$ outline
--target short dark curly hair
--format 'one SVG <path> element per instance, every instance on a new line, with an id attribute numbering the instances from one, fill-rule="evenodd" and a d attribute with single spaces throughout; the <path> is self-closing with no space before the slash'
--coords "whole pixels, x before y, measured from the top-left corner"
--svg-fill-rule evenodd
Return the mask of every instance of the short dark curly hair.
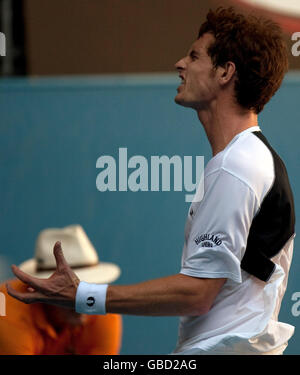
<path id="1" fill-rule="evenodd" d="M 223 66 L 227 61 L 231 61 L 235 63 L 237 72 L 237 79 L 235 82 L 235 92 L 237 102 L 243 107 L 253 111 L 257 114 L 262 110 L 265 105 L 275 93 L 281 85 L 284 75 L 288 69 L 288 57 L 287 48 L 280 27 L 273 21 L 260 16 L 237 14 L 233 7 L 227 8 L 220 7 L 214 11 L 210 10 L 207 15 L 206 21 L 201 25 L 198 36 L 199 39 L 204 33 L 212 33 L 216 40 L 208 47 L 207 53 L 211 57 L 214 67 Z"/>

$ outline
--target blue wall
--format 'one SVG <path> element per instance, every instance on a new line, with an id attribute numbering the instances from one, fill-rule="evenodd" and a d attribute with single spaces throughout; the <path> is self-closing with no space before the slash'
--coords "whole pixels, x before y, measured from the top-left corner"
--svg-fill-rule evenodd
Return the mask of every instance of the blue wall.
<path id="1" fill-rule="evenodd" d="M 96 161 L 100 155 L 112 155 L 117 160 L 119 147 L 128 147 L 128 156 L 143 155 L 150 161 L 150 155 L 204 155 L 206 163 L 211 156 L 207 140 L 195 112 L 176 105 L 173 100 L 179 80 L 176 75 L 122 76 L 2 80 L 0 86 L 0 257 L 6 257 L 8 263 L 19 263 L 32 256 L 36 237 L 39 231 L 47 227 L 60 227 L 75 223 L 81 224 L 97 249 L 101 260 L 114 262 L 120 265 L 123 272 L 117 284 L 130 284 L 179 272 L 186 214 L 189 204 L 185 202 L 185 192 L 99 192 L 96 188 L 96 178 L 99 172 L 96 168 Z M 259 120 L 265 134 L 285 161 L 290 177 L 295 196 L 296 214 L 300 212 L 299 191 L 300 187 L 299 164 L 300 114 L 299 110 L 300 76 L 290 74 L 279 91 L 265 109 Z M 124 329 L 122 354 L 168 354 L 174 347 L 177 336 L 177 318 L 145 317 L 124 316 Z M 294 317 L 291 312 L 293 292 L 300 291 L 298 270 L 300 265 L 300 256 L 297 238 L 288 287 L 280 315 L 281 320 L 296 326 L 296 331 L 287 350 L 286 354 L 300 354 L 300 317 Z"/>

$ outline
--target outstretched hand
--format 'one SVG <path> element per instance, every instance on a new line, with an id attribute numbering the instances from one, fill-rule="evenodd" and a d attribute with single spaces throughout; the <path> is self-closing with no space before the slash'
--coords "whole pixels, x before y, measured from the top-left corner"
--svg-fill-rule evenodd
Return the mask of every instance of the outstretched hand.
<path id="1" fill-rule="evenodd" d="M 69 266 L 64 257 L 60 242 L 56 242 L 54 246 L 53 251 L 56 261 L 56 271 L 47 279 L 42 279 L 30 276 L 22 271 L 15 265 L 12 266 L 12 270 L 15 276 L 23 282 L 28 285 L 27 292 L 22 292 L 16 291 L 8 282 L 6 285 L 8 294 L 13 297 L 27 304 L 34 303 L 45 303 L 67 308 L 75 309 L 75 301 L 76 293 L 80 280 Z"/>

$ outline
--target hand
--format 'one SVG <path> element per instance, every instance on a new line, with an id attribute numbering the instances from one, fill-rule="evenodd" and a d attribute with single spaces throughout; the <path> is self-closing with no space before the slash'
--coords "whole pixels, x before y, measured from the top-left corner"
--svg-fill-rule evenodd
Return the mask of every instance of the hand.
<path id="1" fill-rule="evenodd" d="M 80 281 L 76 275 L 72 270 L 66 261 L 63 254 L 60 242 L 56 242 L 54 246 L 53 251 L 56 261 L 56 270 L 48 279 L 44 279 L 33 277 L 20 270 L 17 266 L 13 265 L 12 270 L 16 277 L 26 284 L 28 285 L 27 292 L 19 292 L 12 288 L 8 282 L 6 285 L 8 294 L 13 297 L 27 304 L 34 303 L 45 303 L 67 308 L 75 309 L 75 300 L 77 288 Z"/>

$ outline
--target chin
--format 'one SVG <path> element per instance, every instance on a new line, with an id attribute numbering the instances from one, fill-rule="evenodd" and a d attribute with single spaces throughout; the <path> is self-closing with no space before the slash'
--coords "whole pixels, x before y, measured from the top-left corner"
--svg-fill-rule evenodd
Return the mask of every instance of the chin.
<path id="1" fill-rule="evenodd" d="M 176 104 L 189 108 L 197 109 L 195 107 L 195 103 L 188 102 L 183 99 L 179 98 L 176 96 L 174 100 Z"/>
<path id="2" fill-rule="evenodd" d="M 180 99 L 180 94 L 177 94 L 174 99 L 175 103 L 177 103 L 179 105 L 186 106 L 186 102 L 185 102 L 184 98 L 181 97 Z"/>

